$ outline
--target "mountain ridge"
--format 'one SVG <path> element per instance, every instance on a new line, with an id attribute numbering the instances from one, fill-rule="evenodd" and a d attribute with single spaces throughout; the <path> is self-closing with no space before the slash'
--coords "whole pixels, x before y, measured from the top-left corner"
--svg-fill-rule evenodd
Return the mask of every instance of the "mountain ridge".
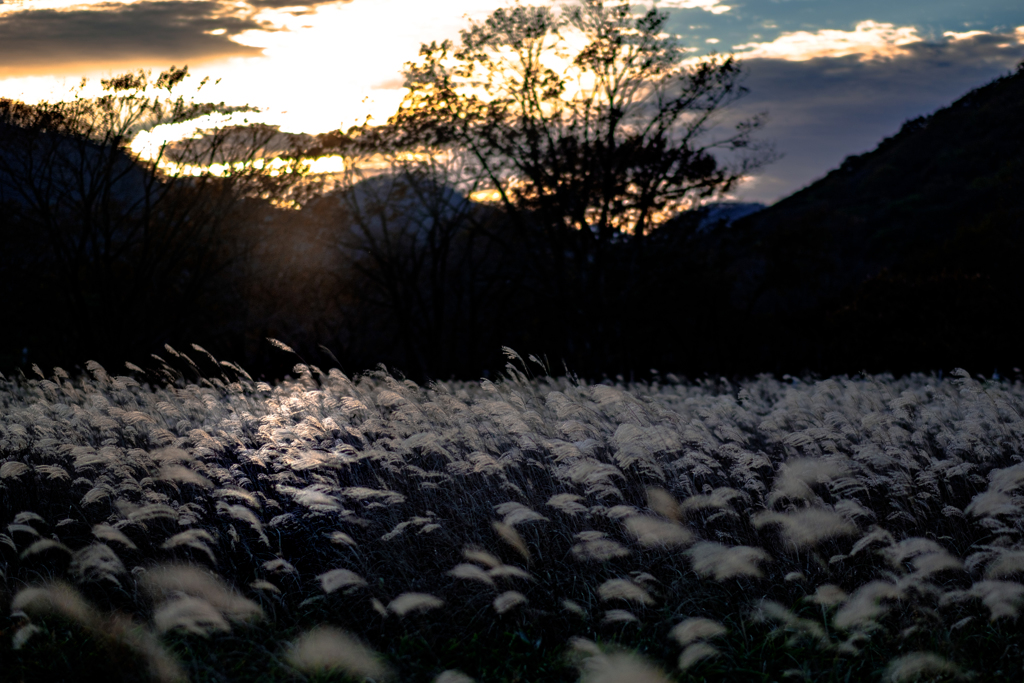
<path id="1" fill-rule="evenodd" d="M 810 364 L 831 369 L 857 361 L 877 371 L 927 363 L 940 368 L 963 359 L 1012 357 L 1009 326 L 973 320 L 975 313 L 992 315 L 1022 300 L 1024 291 L 1017 275 L 1020 255 L 1024 252 L 1024 106 L 1024 63 L 1015 71 L 968 93 L 947 107 L 910 121 L 868 153 L 850 157 L 823 178 L 767 208 L 735 222 L 719 257 L 732 280 L 731 305 L 747 314 L 746 324 L 764 323 L 781 334 Z M 973 324 L 978 338 L 972 341 L 956 327 Z M 928 339 L 940 339 L 945 350 L 932 352 L 925 348 Z M 800 334 L 813 342 L 794 340 Z"/>

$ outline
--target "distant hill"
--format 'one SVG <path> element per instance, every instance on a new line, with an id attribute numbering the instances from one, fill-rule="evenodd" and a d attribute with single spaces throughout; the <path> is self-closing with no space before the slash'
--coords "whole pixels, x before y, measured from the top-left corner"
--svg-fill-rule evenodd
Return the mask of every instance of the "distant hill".
<path id="1" fill-rule="evenodd" d="M 1024 292 L 1021 264 L 1024 253 L 1024 64 L 1016 72 L 969 93 L 948 107 L 909 122 L 870 153 L 851 157 L 824 178 L 772 206 L 736 221 L 718 258 L 733 280 L 730 305 L 747 314 L 746 322 L 769 326 L 778 341 L 754 351 L 792 367 L 801 364 L 830 371 L 854 369 L 893 370 L 973 364 L 990 372 L 996 364 L 1024 364 L 1024 346 L 1016 340 L 1016 318 Z"/>

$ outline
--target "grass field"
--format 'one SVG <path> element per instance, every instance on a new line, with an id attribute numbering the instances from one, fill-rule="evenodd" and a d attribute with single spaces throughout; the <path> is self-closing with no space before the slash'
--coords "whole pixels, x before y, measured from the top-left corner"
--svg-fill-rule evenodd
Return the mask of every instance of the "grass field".
<path id="1" fill-rule="evenodd" d="M 502 380 L 420 386 L 380 371 L 356 378 L 300 364 L 288 381 L 269 386 L 199 350 L 170 354 L 159 368 L 117 376 L 92 363 L 86 375 L 71 377 L 61 370 L 0 382 L 0 680 L 279 681 L 314 680 L 642 682 L 672 680 L 787 681 L 1022 680 L 1024 669 L 1018 614 L 1024 602 L 1024 386 L 1014 381 L 929 376 L 686 382 L 668 375 L 648 385 L 549 377 L 540 363 L 514 355 Z"/>

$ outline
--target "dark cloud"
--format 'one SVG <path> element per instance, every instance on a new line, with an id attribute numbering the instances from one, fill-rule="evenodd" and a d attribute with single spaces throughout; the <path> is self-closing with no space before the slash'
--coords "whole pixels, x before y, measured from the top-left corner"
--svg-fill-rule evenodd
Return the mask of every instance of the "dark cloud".
<path id="1" fill-rule="evenodd" d="M 917 43 L 906 46 L 907 54 L 893 59 L 861 62 L 855 56 L 817 59 L 800 62 L 751 58 L 744 63 L 751 94 L 736 105 L 730 116 L 742 116 L 767 110 L 770 120 L 761 137 L 774 140 L 778 151 L 786 156 L 759 173 L 757 181 L 739 194 L 745 200 L 776 201 L 823 176 L 848 156 L 872 150 L 881 140 L 896 133 L 904 121 L 927 114 L 948 105 L 971 90 L 1013 70 L 1024 58 L 1024 48 L 1014 35 L 987 35 L 958 41 Z"/>
<path id="2" fill-rule="evenodd" d="M 195 62 L 229 56 L 257 56 L 262 50 L 233 42 L 230 37 L 248 29 L 269 29 L 265 24 L 213 0 L 180 1 L 167 0 L 130 4 L 108 3 L 93 5 L 88 9 L 56 10 L 22 10 L 0 16 L 0 76 L 65 73 L 78 75 L 84 65 L 110 65 L 114 66 Z M 223 30 L 222 35 L 210 35 L 215 30 Z"/>

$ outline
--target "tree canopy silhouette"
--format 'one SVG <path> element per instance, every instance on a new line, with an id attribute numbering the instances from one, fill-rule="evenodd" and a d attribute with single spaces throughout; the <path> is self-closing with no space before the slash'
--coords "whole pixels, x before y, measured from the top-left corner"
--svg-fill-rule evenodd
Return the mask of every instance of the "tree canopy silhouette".
<path id="1" fill-rule="evenodd" d="M 364 143 L 429 154 L 446 153 L 466 156 L 464 183 L 505 207 L 530 257 L 531 279 L 553 304 L 541 324 L 557 332 L 559 351 L 580 363 L 594 344 L 617 344 L 603 324 L 615 302 L 626 305 L 637 296 L 646 296 L 645 239 L 667 218 L 731 189 L 741 177 L 772 158 L 771 148 L 753 140 L 763 116 L 723 126 L 721 113 L 743 93 L 740 64 L 730 55 L 688 59 L 686 49 L 665 32 L 667 14 L 653 9 L 637 16 L 629 4 L 607 5 L 599 0 L 582 0 L 564 8 L 515 4 L 496 10 L 481 21 L 471 21 L 458 40 L 422 45 L 418 59 L 405 67 L 407 97 L 385 127 L 355 131 Z"/>
<path id="2" fill-rule="evenodd" d="M 7 332 L 0 339 L 7 355 L 29 348 L 34 359 L 55 361 L 84 355 L 121 360 L 134 351 L 156 347 L 181 335 L 201 337 L 206 319 L 197 313 L 202 301 L 209 317 L 222 317 L 226 296 L 210 294 L 225 282 L 214 283 L 244 256 L 242 211 L 257 204 L 253 199 L 285 199 L 302 178 L 302 154 L 268 150 L 278 130 L 265 126 L 202 126 L 207 115 L 251 111 L 250 107 L 198 101 L 180 93 L 188 68 L 172 68 L 156 76 L 146 72 L 128 73 L 104 79 L 99 97 L 86 97 L 81 88 L 63 101 L 30 104 L 0 98 L 0 238 L 6 253 L 0 261 L 0 283 L 13 312 Z M 166 124 L 193 124 L 200 129 L 195 136 L 159 144 L 144 157 L 130 147 L 137 135 Z M 287 172 L 268 163 L 276 156 Z"/>

